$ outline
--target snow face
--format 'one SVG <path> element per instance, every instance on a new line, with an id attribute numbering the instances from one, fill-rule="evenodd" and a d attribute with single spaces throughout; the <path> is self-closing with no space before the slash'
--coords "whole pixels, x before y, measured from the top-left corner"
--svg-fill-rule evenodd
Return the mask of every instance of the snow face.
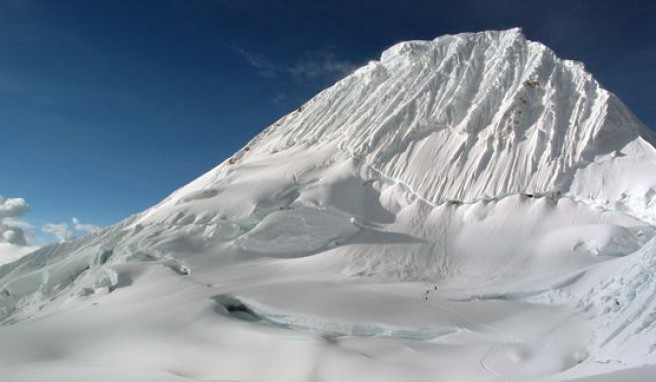
<path id="1" fill-rule="evenodd" d="M 624 156 L 653 158 L 653 150 L 640 136 L 644 129 L 613 95 L 604 90 L 579 64 L 560 60 L 546 46 L 525 40 L 519 30 L 442 37 L 433 41 L 417 41 L 398 44 L 385 52 L 380 61 L 371 63 L 303 105 L 301 111 L 288 115 L 270 128 L 260 150 L 276 150 L 301 143 L 338 141 L 341 149 L 389 177 L 403 182 L 418 195 L 435 204 L 450 200 L 469 202 L 515 193 L 577 192 L 593 191 L 571 187 L 577 173 L 596 161 L 607 160 L 612 163 L 604 167 L 615 168 L 615 158 Z M 619 202 L 616 193 L 605 194 L 605 187 L 596 187 L 592 198 Z M 591 176 L 607 182 L 611 176 L 595 171 Z M 646 192 L 654 182 L 644 185 L 640 191 Z"/>
<path id="2" fill-rule="evenodd" d="M 518 29 L 506 31 L 465 34 L 401 43 L 272 125 L 232 157 L 155 206 L 116 225 L 76 241 L 49 246 L 0 268 L 0 373 L 9 381 L 57 380 L 158 381 L 205 380 L 304 381 L 571 380 L 628 374 L 649 381 L 649 369 L 636 367 L 656 364 L 655 283 L 651 274 L 655 253 L 656 155 L 650 134 L 613 95 L 602 88 L 578 63 L 560 60 L 546 46 L 526 40 Z"/>

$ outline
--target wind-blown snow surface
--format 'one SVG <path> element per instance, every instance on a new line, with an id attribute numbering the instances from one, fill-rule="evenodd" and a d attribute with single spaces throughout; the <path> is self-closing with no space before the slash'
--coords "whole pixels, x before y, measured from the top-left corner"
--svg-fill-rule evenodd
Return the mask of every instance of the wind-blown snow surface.
<path id="1" fill-rule="evenodd" d="M 656 237 L 656 155 L 650 134 L 616 97 L 605 90 L 578 63 L 560 60 L 544 45 L 528 41 L 515 29 L 401 43 L 272 125 L 231 158 L 150 209 L 105 230 L 70 243 L 49 246 L 0 268 L 0 370 L 3 381 L 68 380 L 128 381 L 407 381 L 650 380 L 656 366 Z"/>

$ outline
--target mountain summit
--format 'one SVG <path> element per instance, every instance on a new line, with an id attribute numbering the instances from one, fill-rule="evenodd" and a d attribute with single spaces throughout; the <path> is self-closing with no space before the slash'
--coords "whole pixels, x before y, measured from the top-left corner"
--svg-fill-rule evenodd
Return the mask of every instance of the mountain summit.
<path id="1" fill-rule="evenodd" d="M 361 162 L 362 166 L 403 184 L 418 196 L 433 204 L 455 201 L 467 203 L 521 193 L 538 194 L 557 192 L 612 206 L 621 204 L 641 216 L 655 215 L 656 210 L 643 211 L 637 200 L 644 199 L 645 205 L 654 205 L 651 198 L 654 184 L 642 184 L 637 190 L 625 170 L 637 162 L 654 161 L 653 136 L 626 107 L 584 70 L 583 64 L 560 59 L 544 45 L 526 40 L 519 28 L 498 32 L 470 33 L 440 37 L 432 41 L 413 41 L 400 43 L 385 51 L 379 61 L 372 61 L 267 128 L 248 145 L 250 152 L 240 151 L 230 162 L 239 165 L 244 160 L 298 147 L 320 147 L 333 144 L 344 154 Z M 230 168 L 227 163 L 184 189 L 212 187 L 212 180 L 220 180 Z M 637 202 L 627 204 L 627 198 Z"/>
<path id="2" fill-rule="evenodd" d="M 12 381 L 31 381 L 46 372 L 50 380 L 103 380 L 146 381 L 214 380 L 299 381 L 569 380 L 617 371 L 633 378 L 648 377 L 656 361 L 653 350 L 656 339 L 656 284 L 649 270 L 656 261 L 656 153 L 653 136 L 613 94 L 603 89 L 580 63 L 560 59 L 544 45 L 526 40 L 519 29 L 442 36 L 432 41 L 403 41 L 268 127 L 233 156 L 151 208 L 101 232 L 73 242 L 48 246 L 0 269 L 0 371 Z"/>

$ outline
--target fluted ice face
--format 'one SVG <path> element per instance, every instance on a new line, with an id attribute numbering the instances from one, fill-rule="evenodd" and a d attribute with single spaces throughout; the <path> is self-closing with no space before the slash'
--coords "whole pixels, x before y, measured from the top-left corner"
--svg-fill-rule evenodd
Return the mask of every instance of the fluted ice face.
<path id="1" fill-rule="evenodd" d="M 441 37 L 431 41 L 413 41 L 400 43 L 386 50 L 379 61 L 374 61 L 319 94 L 298 110 L 281 119 L 255 140 L 264 148 L 279 150 L 291 146 L 338 141 L 341 149 L 389 177 L 405 183 L 420 196 L 434 203 L 455 200 L 467 202 L 517 193 L 569 192 L 577 172 L 601 158 L 634 155 L 656 157 L 652 148 L 640 136 L 648 134 L 637 119 L 610 93 L 585 71 L 581 63 L 558 59 L 550 49 L 539 43 L 526 40 L 518 28 L 505 31 L 475 33 Z M 602 198 L 606 196 L 579 187 L 576 191 Z"/>

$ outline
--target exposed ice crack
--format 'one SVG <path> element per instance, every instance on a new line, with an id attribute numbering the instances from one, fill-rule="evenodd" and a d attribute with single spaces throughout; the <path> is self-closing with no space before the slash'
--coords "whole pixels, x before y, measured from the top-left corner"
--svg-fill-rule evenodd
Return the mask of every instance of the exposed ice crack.
<path id="1" fill-rule="evenodd" d="M 313 332 L 325 337 L 362 337 L 391 338 L 409 341 L 430 341 L 446 335 L 457 333 L 462 329 L 455 327 L 405 328 L 386 324 L 371 322 L 348 322 L 314 316 L 275 311 L 274 309 L 252 302 L 247 302 L 240 298 L 229 295 L 218 295 L 213 298 L 216 304 L 215 311 L 219 314 L 243 321 L 265 326 L 274 327 L 296 331 Z"/>

